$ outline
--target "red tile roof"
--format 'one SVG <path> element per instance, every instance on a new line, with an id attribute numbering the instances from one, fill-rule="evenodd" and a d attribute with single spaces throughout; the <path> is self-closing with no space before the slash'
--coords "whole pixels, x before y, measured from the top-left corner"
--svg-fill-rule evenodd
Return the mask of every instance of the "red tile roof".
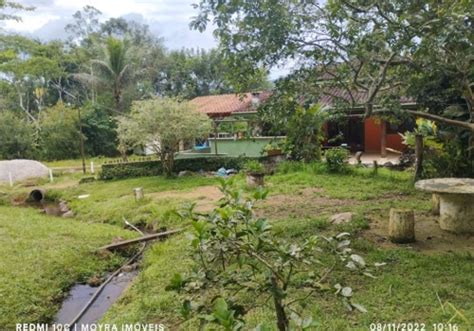
<path id="1" fill-rule="evenodd" d="M 253 97 L 253 93 L 246 93 L 242 95 L 236 94 L 228 94 L 204 96 L 197 97 L 191 100 L 190 103 L 196 106 L 197 110 L 212 117 L 223 116 L 227 116 L 237 112 L 241 112 L 256 111 L 252 101 Z M 255 93 L 255 96 L 258 98 L 259 102 L 265 101 L 269 96 L 270 92 Z"/>

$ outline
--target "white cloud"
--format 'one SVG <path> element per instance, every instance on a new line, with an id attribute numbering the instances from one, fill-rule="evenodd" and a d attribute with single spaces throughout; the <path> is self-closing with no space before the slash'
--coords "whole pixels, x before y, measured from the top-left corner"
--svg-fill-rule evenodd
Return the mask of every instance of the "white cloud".
<path id="1" fill-rule="evenodd" d="M 191 17 L 197 15 L 191 4 L 197 0 L 77 0 L 16 0 L 22 4 L 36 7 L 35 11 L 18 13 L 24 19 L 20 22 L 8 21 L 3 26 L 6 30 L 30 35 L 45 40 L 65 38 L 64 26 L 71 20 L 74 13 L 87 5 L 93 6 L 102 12 L 102 21 L 112 17 L 142 18 L 141 22 L 149 25 L 151 31 L 163 37 L 167 46 L 174 49 L 187 48 L 211 48 L 217 45 L 210 30 L 202 33 L 188 29 Z"/>

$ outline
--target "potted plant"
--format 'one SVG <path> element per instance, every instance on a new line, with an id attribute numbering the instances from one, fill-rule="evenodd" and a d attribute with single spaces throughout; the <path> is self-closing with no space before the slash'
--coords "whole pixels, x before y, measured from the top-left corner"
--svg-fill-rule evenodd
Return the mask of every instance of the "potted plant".
<path id="1" fill-rule="evenodd" d="M 279 144 L 275 142 L 271 142 L 264 147 L 264 152 L 265 152 L 267 156 L 275 156 L 282 155 L 282 150 L 279 145 Z"/>
<path id="2" fill-rule="evenodd" d="M 256 160 L 250 160 L 245 164 L 244 169 L 244 170 L 246 174 L 246 180 L 247 184 L 249 187 L 253 187 L 264 186 L 264 182 L 265 170 L 263 164 Z"/>

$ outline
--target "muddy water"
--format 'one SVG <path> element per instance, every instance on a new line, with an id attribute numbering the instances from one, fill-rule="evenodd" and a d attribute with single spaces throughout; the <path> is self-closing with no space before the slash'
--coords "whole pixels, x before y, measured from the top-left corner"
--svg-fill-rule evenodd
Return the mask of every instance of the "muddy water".
<path id="1" fill-rule="evenodd" d="M 54 216 L 60 216 L 63 214 L 60 209 L 58 203 L 54 202 L 47 202 L 43 201 L 41 202 L 28 202 L 19 206 L 30 207 L 38 209 L 39 209 L 47 215 Z"/>
<path id="2" fill-rule="evenodd" d="M 113 278 L 104 288 L 94 302 L 76 324 L 79 330 L 81 325 L 92 324 L 98 322 L 105 313 L 118 298 L 136 276 L 138 273 L 136 270 L 131 272 L 124 272 Z M 64 324 L 69 324 L 85 306 L 97 290 L 99 287 L 92 287 L 88 285 L 78 284 L 71 289 L 69 295 L 63 303 L 62 306 L 55 319 L 55 323 Z"/>

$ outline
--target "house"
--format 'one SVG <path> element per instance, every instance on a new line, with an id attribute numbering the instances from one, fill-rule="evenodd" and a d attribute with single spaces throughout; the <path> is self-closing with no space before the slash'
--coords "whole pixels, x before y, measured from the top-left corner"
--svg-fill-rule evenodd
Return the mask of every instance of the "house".
<path id="1" fill-rule="evenodd" d="M 216 154 L 258 156 L 265 145 L 274 140 L 282 139 L 285 137 L 266 137 L 261 135 L 258 127 L 255 122 L 257 107 L 270 97 L 271 92 L 263 92 L 259 93 L 246 93 L 242 95 L 232 94 L 215 95 L 198 97 L 190 101 L 199 111 L 208 115 L 215 123 L 214 130 L 210 140 L 211 150 Z M 390 150 L 402 151 L 406 148 L 399 133 L 403 133 L 413 128 L 413 123 L 409 122 L 396 124 L 388 122 L 376 116 L 364 118 L 364 109 L 360 107 L 353 110 L 345 120 L 329 121 L 324 125 L 325 136 L 324 147 L 329 148 L 335 146 L 346 146 L 353 152 L 361 151 L 385 157 Z M 362 103 L 364 94 L 359 92 L 349 94 L 344 90 L 332 87 L 325 89 L 319 102 L 330 111 L 337 99 L 345 99 L 354 98 L 356 103 Z M 417 105 L 409 98 L 403 98 L 400 100 L 402 108 L 412 108 Z M 246 136 L 247 144 L 238 141 L 245 136 L 238 130 L 243 128 L 237 123 L 247 123 Z"/>
<path id="2" fill-rule="evenodd" d="M 387 150 L 403 151 L 407 148 L 403 143 L 400 134 L 414 129 L 414 120 L 407 120 L 401 123 L 391 123 L 376 116 L 364 117 L 365 111 L 364 107 L 357 107 L 342 121 L 327 122 L 324 127 L 326 137 L 325 142 L 325 147 L 336 146 L 343 144 L 348 146 L 352 152 L 362 151 L 368 153 L 380 154 L 384 158 L 387 154 Z M 363 92 L 352 92 L 351 95 L 343 89 L 333 87 L 324 89 L 323 94 L 319 102 L 330 110 L 338 99 L 348 100 L 352 97 L 356 104 L 362 104 L 365 96 Z M 411 98 L 401 97 L 400 104 L 402 108 L 412 109 L 416 107 L 416 103 Z"/>
<path id="3" fill-rule="evenodd" d="M 190 101 L 196 108 L 200 112 L 207 114 L 214 122 L 214 131 L 210 136 L 209 142 L 212 153 L 216 154 L 232 156 L 261 156 L 264 147 L 273 141 L 284 139 L 284 137 L 262 136 L 260 128 L 256 122 L 257 118 L 256 115 L 258 106 L 264 102 L 271 94 L 271 92 L 256 92 L 252 93 L 212 95 L 196 97 Z"/>

